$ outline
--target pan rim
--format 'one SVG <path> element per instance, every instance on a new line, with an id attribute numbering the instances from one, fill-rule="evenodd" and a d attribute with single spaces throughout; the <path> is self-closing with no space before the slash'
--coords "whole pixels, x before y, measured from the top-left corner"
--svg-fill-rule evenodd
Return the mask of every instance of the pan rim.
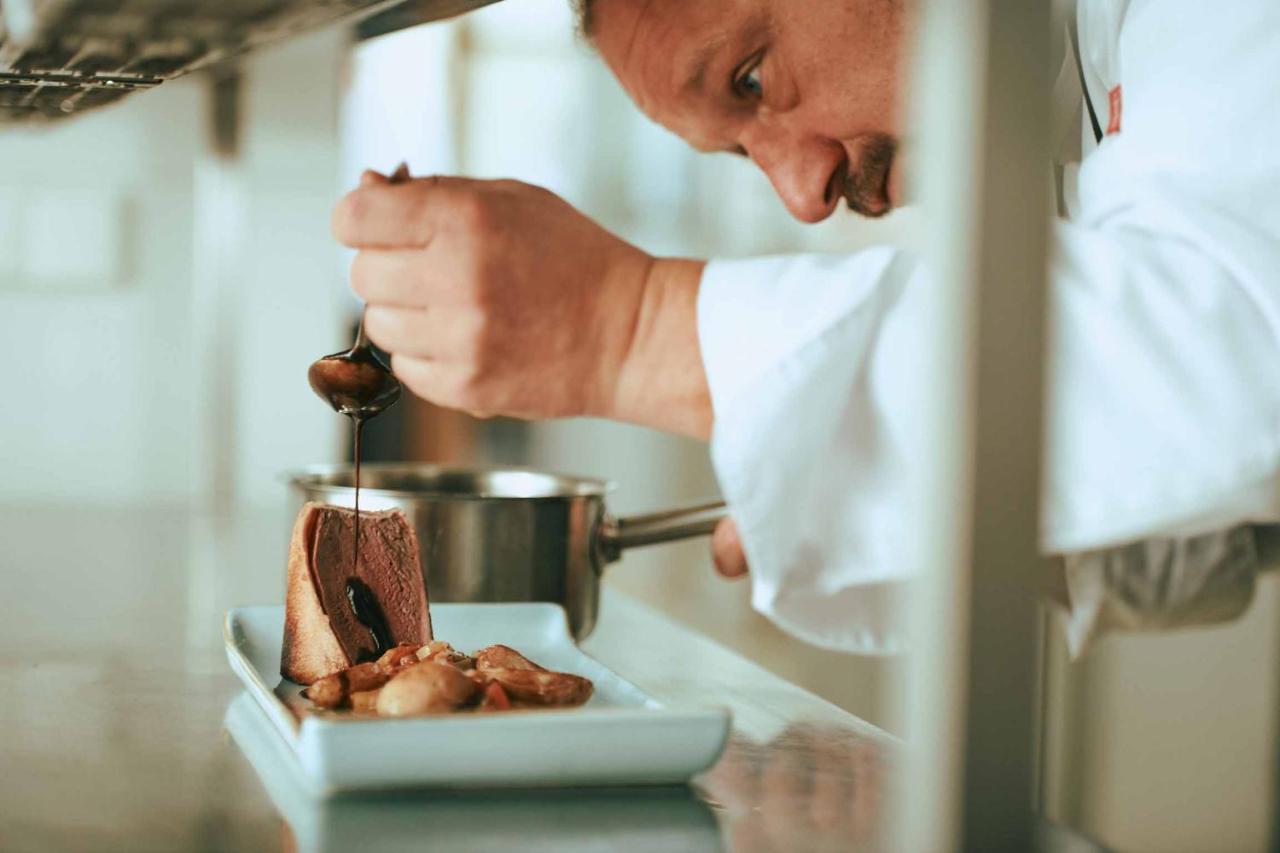
<path id="1" fill-rule="evenodd" d="M 393 474 L 397 472 L 426 478 L 467 477 L 490 479 L 506 475 L 525 485 L 526 489 L 461 491 L 445 489 L 418 489 L 390 488 L 361 484 L 361 495 L 448 501 L 562 501 L 580 498 L 602 498 L 616 488 L 614 481 L 576 475 L 527 466 L 499 465 L 440 465 L 431 463 L 373 462 L 361 464 L 362 474 Z M 351 463 L 326 463 L 306 466 L 284 472 L 281 478 L 292 487 L 304 493 L 335 494 L 351 494 L 354 490 L 353 484 L 325 482 L 325 478 L 343 474 L 352 475 L 354 467 Z M 537 478 L 538 489 L 528 480 L 530 476 Z"/>

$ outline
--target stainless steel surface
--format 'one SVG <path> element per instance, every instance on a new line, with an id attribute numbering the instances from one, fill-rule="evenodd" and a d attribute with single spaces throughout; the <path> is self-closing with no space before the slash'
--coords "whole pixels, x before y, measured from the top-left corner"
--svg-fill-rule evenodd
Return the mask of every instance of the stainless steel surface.
<path id="1" fill-rule="evenodd" d="M 0 708 L 0 847 L 9 853 L 79 850 L 172 851 L 487 849 L 480 841 L 498 838 L 518 850 L 842 851 L 868 849 L 877 832 L 897 744 L 882 732 L 626 597 L 606 593 L 600 625 L 583 649 L 664 702 L 726 705 L 735 713 L 734 733 L 723 761 L 691 787 L 464 795 L 413 793 L 320 801 L 299 794 L 279 765 L 255 751 L 249 758 L 223 728 L 240 688 L 224 658 L 219 629 L 222 614 L 233 604 L 280 602 L 289 522 L 284 509 L 225 517 L 192 515 L 182 507 L 0 506 L 0 538 L 8 604 L 0 628 L 0 667 L 7 694 Z"/>
<path id="2" fill-rule="evenodd" d="M 173 2 L 169 0 L 6 0 L 0 4 L 4 26 L 0 28 L 0 120 L 56 118 L 113 102 L 131 93 L 235 57 L 253 49 L 311 29 L 344 21 L 359 21 L 394 8 L 397 14 L 378 27 L 378 32 L 456 15 L 496 0 L 219 0 L 215 2 Z"/>
<path id="3" fill-rule="evenodd" d="M 374 350 L 365 332 L 363 312 L 355 341 L 350 349 L 324 356 L 313 363 L 308 370 L 307 377 L 312 390 L 337 413 L 360 421 L 377 416 L 398 401 L 402 392 L 402 386 L 388 367 Z"/>
<path id="4" fill-rule="evenodd" d="M 727 516 L 727 508 L 723 502 L 715 501 L 679 509 L 614 519 L 606 516 L 598 533 L 598 540 L 606 560 L 616 560 L 628 548 L 673 541 L 712 533 L 719 522 Z"/>
<path id="5" fill-rule="evenodd" d="M 618 558 L 625 548 L 707 534 L 725 511 L 722 504 L 708 504 L 633 518 L 613 519 L 606 514 L 605 496 L 610 487 L 605 481 L 516 468 L 469 469 L 410 464 L 367 464 L 361 468 L 361 508 L 371 510 L 397 508 L 404 512 L 416 530 L 430 598 L 435 601 L 549 601 L 564 605 L 575 637 L 586 637 L 596 624 L 600 573 L 605 563 Z M 317 466 L 292 476 L 295 513 L 305 501 L 354 506 L 352 466 Z"/>

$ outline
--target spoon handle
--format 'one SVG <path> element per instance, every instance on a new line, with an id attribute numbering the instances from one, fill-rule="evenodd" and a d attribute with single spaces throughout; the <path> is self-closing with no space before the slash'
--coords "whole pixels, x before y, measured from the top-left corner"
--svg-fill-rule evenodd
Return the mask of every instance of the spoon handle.
<path id="1" fill-rule="evenodd" d="M 364 324 L 367 309 L 362 308 L 360 322 L 358 328 L 357 336 L 352 348 L 354 350 L 364 350 L 370 348 L 370 342 L 366 334 Z"/>

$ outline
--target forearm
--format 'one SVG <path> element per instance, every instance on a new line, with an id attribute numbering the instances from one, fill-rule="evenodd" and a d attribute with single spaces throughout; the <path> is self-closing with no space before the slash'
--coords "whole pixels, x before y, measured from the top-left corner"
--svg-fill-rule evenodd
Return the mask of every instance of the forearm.
<path id="1" fill-rule="evenodd" d="M 697 298 L 704 262 L 680 259 L 655 259 L 648 269 L 627 353 L 619 369 L 610 412 L 604 413 L 611 418 L 702 439 L 710 437 L 713 415 L 706 375 L 699 348 L 697 319 Z"/>

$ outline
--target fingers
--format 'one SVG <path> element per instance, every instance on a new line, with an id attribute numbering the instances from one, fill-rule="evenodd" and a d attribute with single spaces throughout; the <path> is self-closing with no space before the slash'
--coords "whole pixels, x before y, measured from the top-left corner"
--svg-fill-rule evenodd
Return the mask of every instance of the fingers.
<path id="1" fill-rule="evenodd" d="M 423 359 L 428 359 L 439 354 L 439 349 L 431 345 L 434 341 L 429 332 L 429 312 L 423 309 L 401 308 L 370 304 L 365 310 L 364 321 L 365 330 L 370 339 L 385 352 Z"/>
<path id="2" fill-rule="evenodd" d="M 435 359 L 456 360 L 456 355 L 470 352 L 475 337 L 465 316 L 461 317 L 455 312 L 428 309 L 408 308 L 371 304 L 365 310 L 365 329 L 371 340 L 386 352 L 421 359 Z"/>
<path id="3" fill-rule="evenodd" d="M 405 355 L 400 353 L 391 353 L 391 370 L 400 381 L 418 396 L 435 403 L 441 403 L 439 388 L 444 381 L 446 370 L 443 364 L 428 359 Z"/>
<path id="4" fill-rule="evenodd" d="M 745 576 L 749 569 L 736 524 L 731 518 L 726 518 L 717 525 L 713 534 L 711 543 L 713 559 L 717 573 L 728 579 L 735 579 Z"/>
<path id="5" fill-rule="evenodd" d="M 360 185 L 337 204 L 332 217 L 332 231 L 339 241 L 353 248 L 398 248 L 425 247 L 441 223 L 459 214 L 459 207 L 466 204 L 467 194 L 460 191 L 472 182 L 459 178 L 435 176 L 394 183 L 376 173 L 366 172 L 361 178 Z"/>
<path id="6" fill-rule="evenodd" d="M 351 267 L 350 282 L 354 291 L 367 303 L 404 307 L 424 307 L 434 294 L 428 294 L 423 286 L 421 251 L 413 249 L 385 250 L 364 250 L 357 253 Z"/>
<path id="7" fill-rule="evenodd" d="M 465 367 L 430 359 L 426 359 L 394 353 L 391 358 L 392 371 L 409 390 L 419 397 L 442 407 L 464 411 L 476 417 L 489 417 L 491 413 L 479 404 L 472 379 Z"/>

